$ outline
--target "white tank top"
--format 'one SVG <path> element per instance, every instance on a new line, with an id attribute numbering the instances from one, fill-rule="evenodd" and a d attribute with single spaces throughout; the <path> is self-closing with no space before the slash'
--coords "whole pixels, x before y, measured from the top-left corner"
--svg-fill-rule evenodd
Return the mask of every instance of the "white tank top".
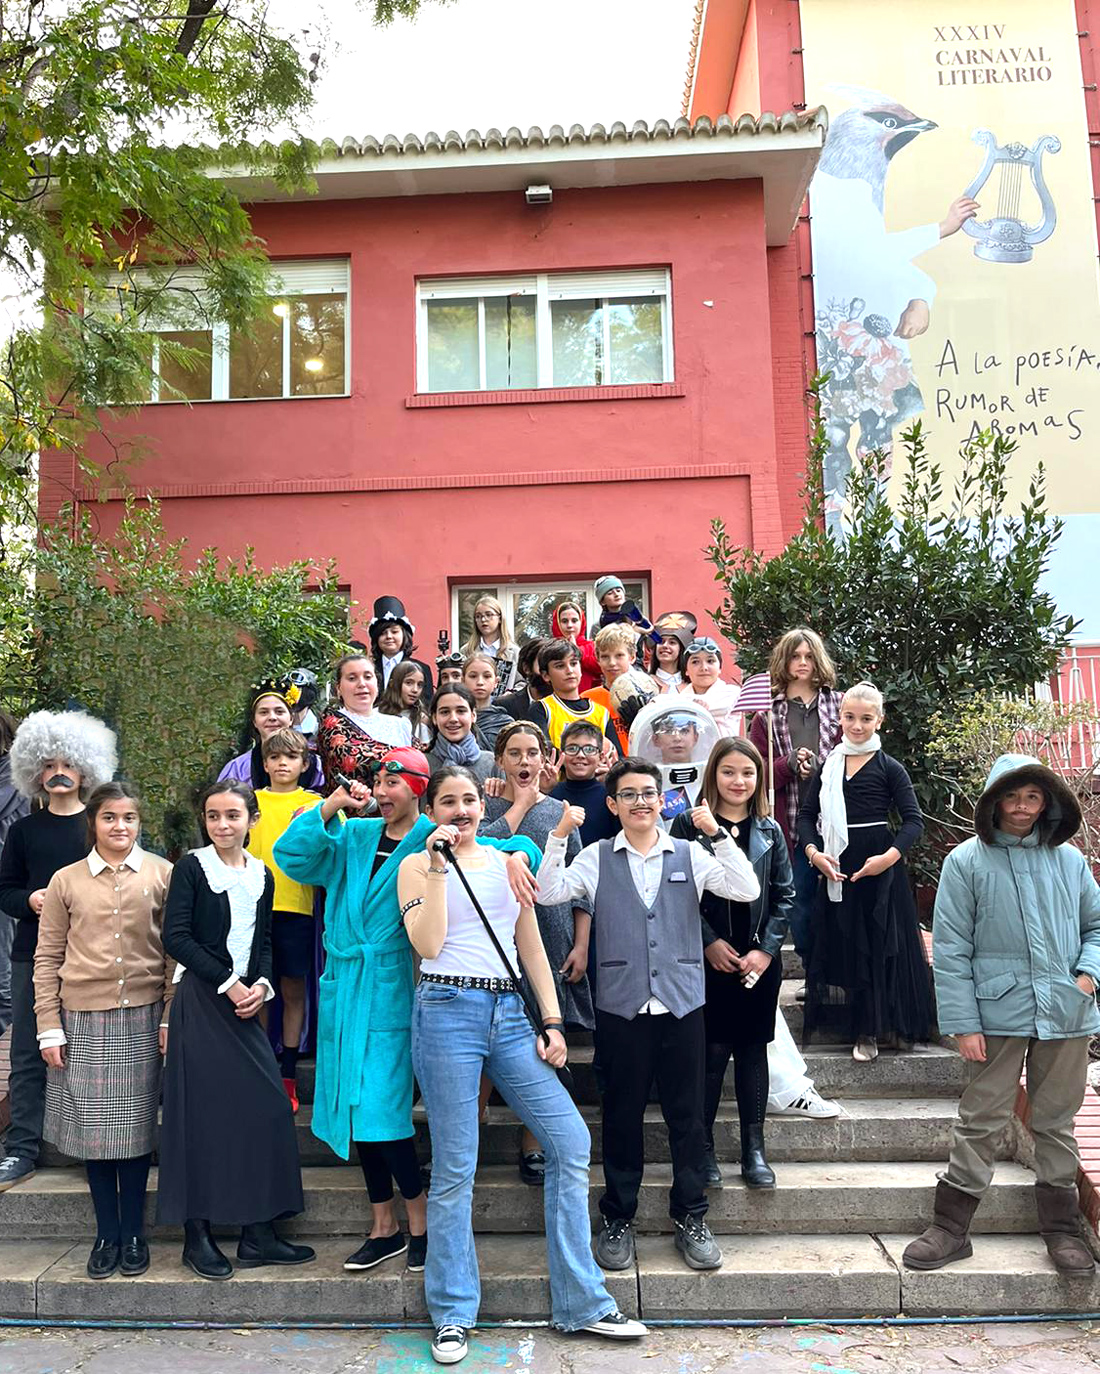
<path id="1" fill-rule="evenodd" d="M 502 978 L 509 976 L 452 865 L 447 874 L 447 899 L 448 921 L 446 938 L 438 957 L 421 962 L 421 972 L 461 976 Z M 519 912 L 518 903 L 510 888 L 504 859 L 497 850 L 482 845 L 478 852 L 486 861 L 484 868 L 463 867 L 463 871 L 512 966 L 519 972 L 515 943 L 515 927 Z"/>

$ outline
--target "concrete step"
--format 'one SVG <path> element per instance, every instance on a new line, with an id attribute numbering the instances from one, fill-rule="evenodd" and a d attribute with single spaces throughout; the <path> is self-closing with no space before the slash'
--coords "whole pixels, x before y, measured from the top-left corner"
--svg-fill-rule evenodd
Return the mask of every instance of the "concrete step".
<path id="1" fill-rule="evenodd" d="M 766 1142 L 769 1159 L 774 1163 L 822 1160 L 920 1160 L 943 1161 L 948 1155 L 956 1114 L 953 1100 L 942 1098 L 853 1098 L 841 1101 L 842 1116 L 825 1119 L 774 1115 L 766 1120 Z M 479 1160 L 482 1165 L 513 1164 L 520 1149 L 521 1125 L 509 1107 L 490 1106 L 488 1122 L 482 1126 Z M 312 1107 L 306 1104 L 295 1119 L 302 1166 L 342 1166 L 359 1170 L 356 1156 L 345 1162 L 311 1132 Z M 727 1101 L 721 1108 L 714 1128 L 719 1161 L 734 1163 L 740 1159 L 740 1126 L 735 1103 Z M 670 1161 L 668 1134 L 658 1105 L 649 1106 L 645 1116 L 645 1158 L 654 1163 Z M 423 1162 L 431 1158 L 431 1141 L 425 1108 L 420 1103 L 413 1111 L 418 1151 Z M 580 1108 L 592 1134 L 592 1162 L 603 1161 L 599 1106 L 586 1104 Z M 45 1167 L 72 1167 L 76 1162 L 46 1145 L 41 1161 Z M 1007 1131 L 996 1156 L 1000 1159 L 1013 1158 L 1011 1144 Z"/>
<path id="2" fill-rule="evenodd" d="M 778 1189 L 767 1192 L 747 1190 L 735 1172 L 726 1186 L 711 1192 L 708 1220 L 715 1232 L 749 1234 L 782 1233 L 825 1234 L 920 1231 L 931 1213 L 937 1166 L 932 1162 L 791 1162 L 777 1166 Z M 82 1237 L 93 1231 L 93 1214 L 83 1169 L 45 1169 L 0 1196 L 0 1240 L 32 1240 L 48 1237 Z M 319 1166 L 302 1169 L 307 1211 L 286 1224 L 289 1233 L 355 1236 L 369 1229 L 370 1206 L 357 1169 Z M 511 1164 L 480 1167 L 474 1189 L 473 1216 L 477 1232 L 502 1234 L 543 1230 L 543 1190 L 525 1186 Z M 975 1222 L 978 1231 L 1007 1232 L 1035 1229 L 1033 1175 L 1017 1163 L 1001 1163 Z M 638 1226 L 643 1233 L 672 1231 L 667 1205 L 672 1171 L 666 1163 L 647 1167 L 639 1199 Z M 592 1171 L 590 1209 L 594 1217 L 603 1182 L 598 1168 Z M 146 1217 L 151 1228 L 155 1207 L 156 1170 L 152 1171 Z"/>
<path id="3" fill-rule="evenodd" d="M 932 1316 L 979 1313 L 985 1315 L 1018 1313 L 1093 1312 L 1100 1310 L 1100 1278 L 1067 1278 L 1056 1273 L 1040 1235 L 1026 1234 L 976 1235 L 973 1240 L 974 1256 L 934 1272 L 907 1271 L 900 1257 L 911 1236 L 886 1234 L 878 1237 L 888 1256 L 900 1272 L 901 1310 L 912 1316 Z"/>
<path id="4" fill-rule="evenodd" d="M 623 1311 L 651 1320 L 777 1317 L 832 1320 L 854 1316 L 1057 1313 L 1100 1310 L 1100 1279 L 1062 1279 L 1052 1268 L 1040 1238 L 1033 1234 L 976 1236 L 974 1257 L 932 1274 L 905 1271 L 900 1255 L 910 1235 L 860 1233 L 847 1235 L 722 1237 L 723 1268 L 703 1274 L 687 1271 L 669 1235 L 638 1237 L 636 1269 L 605 1276 L 611 1295 Z M 0 1246 L 0 1317 L 41 1319 L 263 1321 L 380 1320 L 398 1322 L 425 1321 L 422 1276 L 408 1274 L 399 1258 L 365 1274 L 349 1274 L 341 1267 L 354 1241 L 308 1236 L 318 1253 L 314 1263 L 286 1269 L 239 1270 L 229 1283 L 213 1284 L 197 1278 L 181 1266 L 177 1240 L 153 1240 L 150 1271 L 137 1279 L 88 1280 L 85 1269 L 90 1240 L 16 1241 Z M 479 1237 L 477 1247 L 482 1283 L 482 1319 L 545 1320 L 550 1316 L 545 1242 L 537 1235 Z M 578 1368 L 584 1367 L 586 1346 L 578 1345 Z"/>
<path id="5" fill-rule="evenodd" d="M 968 1081 L 968 1068 L 955 1051 L 938 1045 L 918 1046 L 908 1052 L 884 1050 L 874 1062 L 864 1064 L 855 1062 L 848 1047 L 815 1044 L 803 1050 L 808 1072 L 823 1097 L 958 1097 Z M 595 1104 L 600 1100 L 592 1067 L 593 1047 L 583 1044 L 570 1047 L 569 1057 L 579 1104 Z M 299 1094 L 303 1104 L 312 1102 L 316 1066 L 311 1060 L 299 1062 L 298 1077 Z M 725 1093 L 731 1100 L 734 1092 L 732 1063 L 725 1079 Z"/>

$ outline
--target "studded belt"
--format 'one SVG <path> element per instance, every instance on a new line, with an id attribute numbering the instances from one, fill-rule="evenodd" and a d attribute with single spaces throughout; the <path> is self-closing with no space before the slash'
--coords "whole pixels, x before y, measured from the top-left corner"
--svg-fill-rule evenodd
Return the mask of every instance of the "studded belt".
<path id="1" fill-rule="evenodd" d="M 421 973 L 421 981 L 470 989 L 482 990 L 497 994 L 508 993 L 515 993 L 517 989 L 513 979 L 505 977 L 487 977 L 467 976 L 433 973 Z"/>

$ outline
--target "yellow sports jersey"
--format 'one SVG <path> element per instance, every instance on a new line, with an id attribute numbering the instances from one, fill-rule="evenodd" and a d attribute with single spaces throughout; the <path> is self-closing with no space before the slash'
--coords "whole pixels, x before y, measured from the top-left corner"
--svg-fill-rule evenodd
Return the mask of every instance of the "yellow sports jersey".
<path id="1" fill-rule="evenodd" d="M 586 701 L 584 710 L 577 710 L 567 705 L 554 694 L 545 698 L 540 701 L 548 716 L 548 733 L 550 742 L 555 749 L 560 748 L 562 732 L 570 724 L 576 721 L 582 721 L 592 724 L 604 735 L 610 716 L 609 710 L 598 702 L 590 700 Z"/>
<path id="2" fill-rule="evenodd" d="M 302 788 L 286 793 L 275 792 L 268 788 L 262 788 L 255 792 L 261 818 L 251 827 L 247 851 L 265 863 L 272 873 L 275 881 L 274 910 L 309 915 L 313 914 L 313 887 L 290 880 L 275 863 L 272 856 L 274 844 L 281 837 L 297 814 L 320 803 L 322 799 L 318 793 Z"/>

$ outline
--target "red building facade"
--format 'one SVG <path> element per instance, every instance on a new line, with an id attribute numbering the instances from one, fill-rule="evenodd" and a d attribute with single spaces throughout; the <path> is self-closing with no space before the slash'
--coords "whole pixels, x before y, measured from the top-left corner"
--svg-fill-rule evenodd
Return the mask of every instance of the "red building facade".
<path id="1" fill-rule="evenodd" d="M 160 402 L 106 421 L 113 440 L 142 437 L 150 456 L 128 475 L 132 489 L 160 496 L 169 533 L 232 555 L 253 544 L 260 562 L 335 558 L 362 633 L 375 595 L 401 594 L 426 651 L 482 586 L 515 597 L 525 588 L 586 587 L 608 570 L 635 584 L 650 612 L 687 606 L 704 614 L 719 599 L 702 552 L 713 516 L 722 515 L 733 537 L 771 554 L 789 533 L 804 452 L 803 355 L 789 242 L 825 133 L 821 118 L 788 116 L 581 131 L 353 142 L 321 149 L 317 196 L 287 201 L 263 186 L 235 180 L 287 289 L 274 298 L 270 331 L 252 342 L 213 339 L 211 367 L 187 384 L 192 403 L 173 401 L 167 360 Z M 49 521 L 65 501 L 88 499 L 69 459 L 45 455 L 40 516 Z M 117 519 L 123 492 L 115 489 L 96 513 L 102 527 Z"/>

